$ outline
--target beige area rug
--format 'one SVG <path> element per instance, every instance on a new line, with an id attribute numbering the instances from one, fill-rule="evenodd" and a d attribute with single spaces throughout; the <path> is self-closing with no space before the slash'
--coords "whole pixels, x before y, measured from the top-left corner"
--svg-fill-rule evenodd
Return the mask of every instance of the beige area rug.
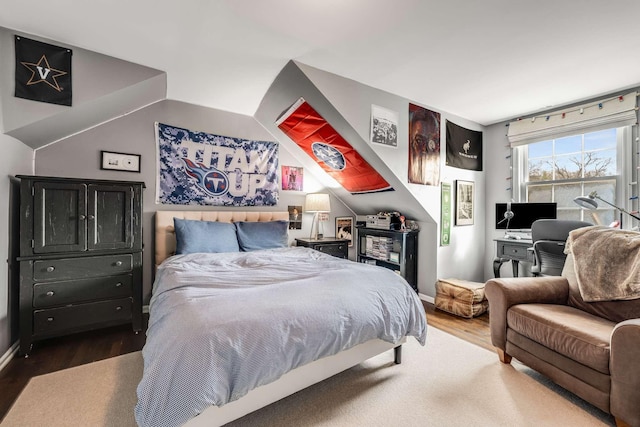
<path id="1" fill-rule="evenodd" d="M 428 332 L 427 347 L 422 347 L 411 337 L 403 347 L 402 365 L 394 365 L 392 352 L 377 356 L 364 363 L 231 423 L 228 427 L 253 426 L 466 426 L 613 426 L 613 419 L 516 362 L 512 365 L 501 365 L 496 354 L 471 344 L 431 327 Z M 1 426 L 134 426 L 133 408 L 136 401 L 135 389 L 143 371 L 141 353 L 137 352 L 33 378 L 18 399 L 3 422 Z"/>

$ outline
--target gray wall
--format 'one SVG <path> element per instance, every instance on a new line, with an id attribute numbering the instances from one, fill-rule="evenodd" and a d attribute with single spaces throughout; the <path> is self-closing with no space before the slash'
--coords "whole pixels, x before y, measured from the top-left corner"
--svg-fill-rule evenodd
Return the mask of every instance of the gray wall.
<path id="1" fill-rule="evenodd" d="M 147 185 L 144 194 L 144 262 L 143 283 L 145 304 L 149 300 L 152 282 L 154 246 L 154 211 L 185 209 L 196 210 L 217 209 L 213 207 L 159 205 L 155 203 L 156 185 L 156 143 L 154 123 L 159 122 L 200 131 L 246 139 L 261 140 L 275 140 L 253 117 L 193 105 L 177 101 L 165 100 L 43 148 L 35 150 L 35 171 L 37 175 L 142 181 Z M 100 170 L 100 153 L 101 149 L 142 155 L 141 173 Z M 304 178 L 304 192 L 290 191 L 281 191 L 278 205 L 263 210 L 287 210 L 288 205 L 303 205 L 305 193 L 328 191 L 305 169 Z M 331 201 L 332 213 L 325 229 L 325 235 L 334 235 L 334 216 L 348 216 L 354 214 L 334 196 Z M 279 165 L 301 166 L 300 162 L 284 147 L 280 144 Z M 305 214 L 303 221 L 303 230 L 290 230 L 290 238 L 309 236 L 311 219 L 310 214 Z M 216 208 L 240 210 L 248 208 Z"/>
<path id="2" fill-rule="evenodd" d="M 33 150 L 15 139 L 0 133 L 0 144 L 2 151 L 0 158 L 0 202 L 0 227 L 4 230 L 0 232 L 0 359 L 18 338 L 18 268 L 15 260 L 19 253 L 19 245 L 17 240 L 19 236 L 18 207 L 18 199 L 19 193 L 12 177 L 17 174 L 31 174 L 33 170 Z"/>
<path id="3" fill-rule="evenodd" d="M 485 134 L 485 149 L 484 156 L 491 162 L 485 175 L 485 183 L 487 190 L 484 206 L 484 210 L 486 214 L 486 239 L 484 243 L 484 271 L 485 281 L 493 277 L 493 260 L 496 256 L 496 245 L 494 239 L 504 237 L 504 230 L 496 230 L 495 225 L 495 204 L 512 201 L 511 181 L 506 179 L 511 176 L 511 157 L 507 158 L 511 153 L 507 136 L 508 123 L 517 118 L 487 126 Z M 586 104 L 640 90 L 640 87 L 629 88 L 606 94 L 602 94 L 590 99 L 555 107 L 553 109 L 533 112 L 523 117 L 528 117 L 542 115 L 578 105 Z M 632 211 L 633 207 L 630 203 L 626 192 L 632 189 L 628 182 L 624 182 L 625 189 L 619 189 L 624 196 L 621 200 L 627 200 L 621 205 Z M 520 262 L 519 276 L 531 276 L 530 264 Z M 504 263 L 500 271 L 501 277 L 509 277 L 513 275 L 510 263 Z M 633 149 L 626 155 L 638 157 L 637 149 Z M 637 147 L 638 142 L 634 139 L 631 147 Z M 637 125 L 633 135 L 637 135 Z M 632 176 L 628 181 L 635 181 Z"/>
<path id="4" fill-rule="evenodd" d="M 16 138 L 33 148 L 42 146 L 140 107 L 165 98 L 166 94 L 166 76 L 164 72 L 94 52 L 16 31 L 0 27 L 0 51 L 4 52 L 0 59 L 0 102 L 2 109 L 3 132 Z M 72 63 L 73 94 L 72 107 L 33 101 L 14 97 L 15 47 L 14 35 L 25 37 L 73 50 Z"/>
<path id="5" fill-rule="evenodd" d="M 435 297 L 435 283 L 438 278 L 453 277 L 484 282 L 484 246 L 485 220 L 483 208 L 476 208 L 474 224 L 470 226 L 452 226 L 450 246 L 439 246 L 440 204 L 440 186 L 427 186 L 408 183 L 408 108 L 409 100 L 306 65 L 290 62 L 276 79 L 265 96 L 255 116 L 267 129 L 282 141 L 293 145 L 292 151 L 302 151 L 285 136 L 274 124 L 276 118 L 296 100 L 302 96 L 373 166 L 393 185 L 395 192 L 364 195 L 353 195 L 340 188 L 333 189 L 336 195 L 358 214 L 369 214 L 384 210 L 398 210 L 408 217 L 419 221 L 420 226 L 418 258 L 418 285 L 421 293 L 430 297 Z M 455 189 L 455 180 L 460 179 L 475 182 L 475 201 L 477 207 L 484 206 L 484 172 L 469 171 L 445 166 L 445 147 L 446 133 L 445 120 L 450 120 L 461 126 L 475 130 L 483 130 L 482 126 L 432 107 L 425 106 L 441 113 L 442 118 L 441 137 L 441 181 L 450 182 Z M 369 143 L 371 104 L 399 112 L 398 148 L 389 148 Z M 311 163 L 308 167 L 314 167 L 312 159 L 306 156 Z"/>

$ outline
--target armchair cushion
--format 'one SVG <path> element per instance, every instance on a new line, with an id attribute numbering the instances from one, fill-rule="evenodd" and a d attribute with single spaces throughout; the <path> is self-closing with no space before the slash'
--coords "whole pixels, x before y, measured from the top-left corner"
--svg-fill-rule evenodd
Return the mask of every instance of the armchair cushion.
<path id="1" fill-rule="evenodd" d="M 505 350 L 507 327 L 507 312 L 512 305 L 531 303 L 566 304 L 568 296 L 568 283 L 564 277 L 556 276 L 546 276 L 533 279 L 527 277 L 491 279 L 485 283 L 485 294 L 490 304 L 490 324 L 492 344 L 501 350 Z"/>
<path id="2" fill-rule="evenodd" d="M 510 329 L 556 352 L 604 374 L 609 374 L 610 336 L 615 324 L 605 319 L 584 313 L 575 308 L 564 305 L 546 304 L 522 304 L 511 307 L 507 314 L 507 322 Z"/>
<path id="3" fill-rule="evenodd" d="M 569 286 L 569 293 L 568 304 L 579 309 L 596 316 L 602 317 L 616 323 L 631 319 L 640 318 L 640 300 L 626 300 L 611 301 L 589 302 L 584 301 L 580 292 L 576 276 L 573 255 L 569 253 L 562 272 L 562 276 L 567 279 Z"/>

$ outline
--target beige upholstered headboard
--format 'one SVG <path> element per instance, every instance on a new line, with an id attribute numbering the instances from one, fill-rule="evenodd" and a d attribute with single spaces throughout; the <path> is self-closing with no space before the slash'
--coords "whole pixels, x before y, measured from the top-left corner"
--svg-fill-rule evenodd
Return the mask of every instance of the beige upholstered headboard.
<path id="1" fill-rule="evenodd" d="M 155 241 L 155 262 L 156 268 L 167 258 L 175 253 L 176 247 L 176 242 L 173 218 L 210 221 L 223 222 L 229 222 L 245 221 L 258 222 L 282 220 L 289 220 L 289 215 L 287 211 L 283 212 L 279 211 L 272 212 L 256 211 L 156 211 L 156 218 Z"/>

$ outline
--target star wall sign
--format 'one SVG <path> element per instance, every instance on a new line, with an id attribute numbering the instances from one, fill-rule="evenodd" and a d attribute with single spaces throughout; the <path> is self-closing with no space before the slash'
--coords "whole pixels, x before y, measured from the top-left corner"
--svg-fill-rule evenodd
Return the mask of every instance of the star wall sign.
<path id="1" fill-rule="evenodd" d="M 15 96 L 20 98 L 62 105 L 71 106 L 72 98 L 71 62 L 72 50 L 29 39 L 19 36 L 15 36 L 15 53 L 16 57 L 15 76 Z"/>

